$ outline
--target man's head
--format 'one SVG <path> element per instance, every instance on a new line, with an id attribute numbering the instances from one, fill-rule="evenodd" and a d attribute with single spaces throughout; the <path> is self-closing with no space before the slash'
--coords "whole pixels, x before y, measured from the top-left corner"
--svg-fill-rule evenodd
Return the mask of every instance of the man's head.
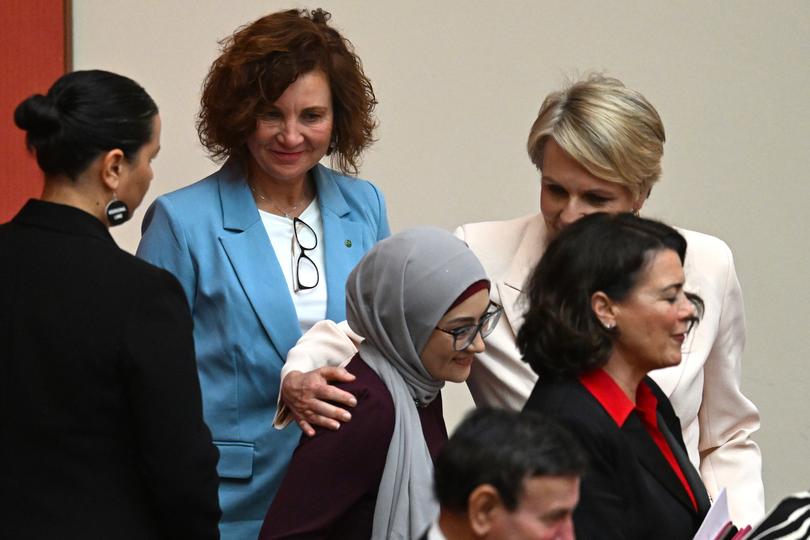
<path id="1" fill-rule="evenodd" d="M 435 489 L 441 508 L 440 526 L 448 539 L 473 538 L 517 540 L 573 539 L 572 515 L 579 498 L 579 480 L 585 469 L 585 457 L 576 440 L 561 427 L 533 412 L 517 413 L 491 409 L 477 409 L 465 419 L 443 449 L 436 463 Z"/>

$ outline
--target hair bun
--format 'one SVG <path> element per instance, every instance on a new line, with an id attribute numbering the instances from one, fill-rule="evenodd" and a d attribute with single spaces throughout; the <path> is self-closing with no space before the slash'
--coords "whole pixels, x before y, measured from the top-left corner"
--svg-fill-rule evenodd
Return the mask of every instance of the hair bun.
<path id="1" fill-rule="evenodd" d="M 311 12 L 310 16 L 312 21 L 317 24 L 321 24 L 326 25 L 331 18 L 331 13 L 321 8 L 317 8 Z"/>
<path id="2" fill-rule="evenodd" d="M 36 136 L 46 136 L 58 131 L 61 126 L 59 111 L 55 105 L 49 97 L 39 94 L 35 94 L 23 101 L 16 109 L 14 115 L 15 124 L 20 128 Z"/>

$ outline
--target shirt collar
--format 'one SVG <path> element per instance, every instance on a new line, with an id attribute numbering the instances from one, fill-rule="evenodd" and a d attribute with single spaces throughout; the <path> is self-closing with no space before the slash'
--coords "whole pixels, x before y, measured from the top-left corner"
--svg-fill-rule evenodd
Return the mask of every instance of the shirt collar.
<path id="1" fill-rule="evenodd" d="M 13 219 L 15 223 L 72 234 L 92 237 L 116 245 L 107 228 L 99 219 L 83 210 L 72 206 L 34 199 L 30 199 Z"/>
<path id="2" fill-rule="evenodd" d="M 427 540 L 446 540 L 446 537 L 441 530 L 440 526 L 438 522 L 438 516 L 433 522 L 427 534 Z"/>
<path id="3" fill-rule="evenodd" d="M 642 422 L 657 429 L 658 424 L 657 409 L 658 401 L 649 386 L 642 381 L 637 388 L 636 401 L 636 408 L 639 412 L 642 418 Z"/>
<path id="4" fill-rule="evenodd" d="M 648 421 L 656 418 L 657 400 L 648 386 L 642 382 L 638 386 L 636 396 L 636 405 L 629 399 L 620 387 L 607 372 L 600 368 L 579 376 L 579 381 L 600 404 L 619 427 L 623 426 L 627 418 L 634 409 L 638 409 L 643 418 Z"/>

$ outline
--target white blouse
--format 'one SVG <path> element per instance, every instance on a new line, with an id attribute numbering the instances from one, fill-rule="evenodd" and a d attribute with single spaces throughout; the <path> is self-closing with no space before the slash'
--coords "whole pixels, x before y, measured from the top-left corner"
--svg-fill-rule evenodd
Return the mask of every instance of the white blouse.
<path id="1" fill-rule="evenodd" d="M 317 244 L 313 250 L 306 250 L 306 254 L 317 266 L 319 277 L 317 286 L 311 289 L 303 289 L 296 292 L 296 262 L 301 251 L 298 244 L 295 240 L 292 219 L 259 210 L 260 216 L 285 277 L 285 280 L 295 307 L 302 333 L 307 331 L 317 322 L 326 318 L 327 292 L 325 273 L 322 221 L 317 196 L 301 214 L 299 218 L 313 229 L 317 238 Z M 301 269 L 308 263 L 302 260 Z"/>

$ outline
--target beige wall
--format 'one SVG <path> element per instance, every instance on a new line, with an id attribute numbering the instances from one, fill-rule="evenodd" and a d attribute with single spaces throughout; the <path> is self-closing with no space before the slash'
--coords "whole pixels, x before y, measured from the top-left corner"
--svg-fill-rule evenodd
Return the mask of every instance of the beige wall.
<path id="1" fill-rule="evenodd" d="M 769 506 L 785 493 L 810 487 L 810 420 L 808 416 L 810 296 L 808 289 L 809 246 L 810 152 L 807 142 L 810 94 L 810 1 L 580 1 L 576 2 L 508 1 L 500 2 L 446 1 L 323 0 L 337 26 L 354 42 L 378 95 L 379 141 L 367 155 L 361 176 L 374 180 L 386 193 L 393 230 L 427 222 L 449 228 L 465 222 L 522 215 L 537 210 L 538 176 L 523 151 L 527 131 L 544 95 L 572 75 L 601 69 L 643 92 L 659 109 L 668 133 L 663 181 L 656 187 L 644 213 L 724 238 L 732 247 L 746 298 L 749 335 L 743 375 L 744 390 L 760 406 L 764 426 L 756 438 L 763 449 L 765 482 Z M 159 103 L 164 123 L 163 144 L 151 193 L 131 223 L 116 231 L 116 239 L 129 250 L 136 248 L 143 211 L 156 195 L 186 185 L 214 170 L 198 144 L 193 127 L 201 82 L 217 50 L 216 41 L 263 13 L 298 5 L 256 0 L 76 0 L 74 6 L 75 68 L 99 67 L 121 72 L 141 82 Z M 452 423 L 468 403 L 463 387 L 452 389 L 447 408 Z"/>

